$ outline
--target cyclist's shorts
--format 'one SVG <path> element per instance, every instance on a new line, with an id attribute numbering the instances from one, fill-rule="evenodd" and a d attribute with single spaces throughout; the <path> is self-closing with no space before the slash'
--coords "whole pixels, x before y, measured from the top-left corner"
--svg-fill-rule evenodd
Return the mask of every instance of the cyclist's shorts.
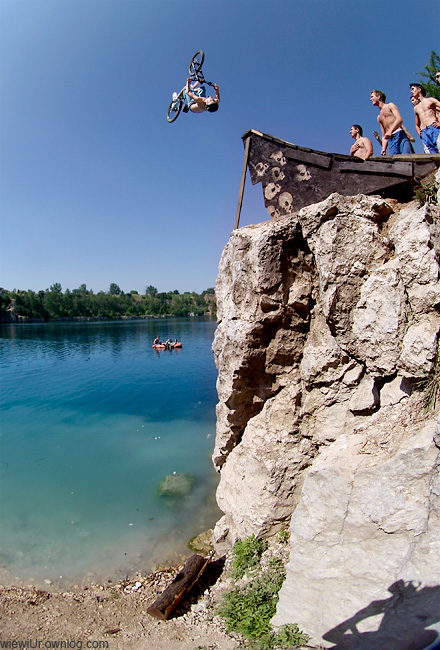
<path id="1" fill-rule="evenodd" d="M 196 96 L 201 97 L 206 97 L 206 87 L 204 86 L 200 86 L 195 88 L 191 88 L 191 92 L 193 92 Z M 185 105 L 189 107 L 194 103 L 195 103 L 193 98 L 189 97 L 185 91 L 184 95 L 185 99 Z"/>
<path id="2" fill-rule="evenodd" d="M 192 88 L 190 85 L 190 88 L 193 93 L 199 97 L 206 97 L 206 87 L 202 85 L 195 88 Z"/>

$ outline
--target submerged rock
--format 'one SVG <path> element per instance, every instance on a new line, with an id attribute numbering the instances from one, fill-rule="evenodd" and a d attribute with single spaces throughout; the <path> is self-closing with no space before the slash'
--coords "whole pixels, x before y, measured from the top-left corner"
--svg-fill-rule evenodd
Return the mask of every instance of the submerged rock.
<path id="1" fill-rule="evenodd" d="M 166 475 L 159 485 L 158 490 L 159 496 L 177 498 L 182 498 L 190 494 L 195 480 L 193 475 L 184 473 L 174 473 L 172 474 Z"/>

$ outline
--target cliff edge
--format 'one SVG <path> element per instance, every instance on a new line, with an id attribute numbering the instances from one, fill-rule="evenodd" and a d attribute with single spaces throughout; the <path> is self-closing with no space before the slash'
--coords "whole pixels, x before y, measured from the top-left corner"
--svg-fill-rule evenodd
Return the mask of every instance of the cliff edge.
<path id="1" fill-rule="evenodd" d="M 440 328 L 440 208 L 432 205 L 406 204 L 364 195 L 349 197 L 333 194 L 323 201 L 277 220 L 235 230 L 222 255 L 216 287 L 219 322 L 213 346 L 218 372 L 217 434 L 213 461 L 221 476 L 216 499 L 224 515 L 214 529 L 214 541 L 219 552 L 230 548 L 236 539 L 248 536 L 269 537 L 290 524 L 290 560 L 273 625 L 296 622 L 315 642 L 340 649 L 423 648 L 440 634 L 440 496 L 439 463 L 440 431 L 438 408 L 426 407 L 426 393 L 439 382 L 438 343 Z"/>

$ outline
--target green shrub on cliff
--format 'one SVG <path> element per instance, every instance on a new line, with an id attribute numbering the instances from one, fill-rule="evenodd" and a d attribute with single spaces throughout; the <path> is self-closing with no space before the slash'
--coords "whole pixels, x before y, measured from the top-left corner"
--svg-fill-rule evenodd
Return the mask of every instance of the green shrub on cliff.
<path id="1" fill-rule="evenodd" d="M 228 593 L 224 595 L 218 610 L 219 615 L 225 619 L 229 631 L 240 633 L 249 640 L 249 647 L 260 650 L 266 650 L 299 647 L 307 643 L 309 637 L 301 632 L 296 624 L 283 626 L 276 631 L 272 629 L 270 622 L 275 614 L 279 591 L 285 578 L 285 569 L 281 560 L 273 557 L 262 566 L 261 559 L 268 546 L 267 542 L 253 536 L 237 541 L 234 547 L 231 574 L 234 579 L 239 580 L 246 576 L 244 580 Z"/>
<path id="2" fill-rule="evenodd" d="M 268 545 L 266 541 L 258 539 L 253 535 L 243 540 L 239 540 L 235 543 L 233 551 L 232 569 L 231 573 L 233 578 L 237 580 L 244 576 L 247 573 L 258 567 L 260 562 L 261 557 Z"/>
<path id="3" fill-rule="evenodd" d="M 422 183 L 416 190 L 415 188 L 414 197 L 418 202 L 420 206 L 422 206 L 427 203 L 436 205 L 438 202 L 437 197 L 438 187 L 436 182 L 437 181 L 433 180 L 427 183 Z"/>

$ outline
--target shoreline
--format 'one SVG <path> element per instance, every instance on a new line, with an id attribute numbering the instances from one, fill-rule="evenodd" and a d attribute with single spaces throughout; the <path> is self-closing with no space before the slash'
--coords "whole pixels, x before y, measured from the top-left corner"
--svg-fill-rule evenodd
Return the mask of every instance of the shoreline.
<path id="1" fill-rule="evenodd" d="M 155 320 L 160 320 L 172 318 L 180 319 L 189 318 L 207 318 L 216 319 L 216 315 L 208 313 L 198 315 L 190 314 L 180 316 L 171 314 L 163 315 L 124 316 L 118 318 L 77 316 L 50 318 L 46 320 L 41 318 L 19 317 L 15 320 L 7 319 L 0 319 L 0 325 L 4 325 L 39 324 L 70 323 L 92 323 L 109 322 L 113 323 L 117 322 Z"/>
<path id="2" fill-rule="evenodd" d="M 65 647 L 80 650 L 87 648 L 138 650 L 192 650 L 196 648 L 208 648 L 212 650 L 237 650 L 243 647 L 241 636 L 228 632 L 224 621 L 216 613 L 218 603 L 226 587 L 221 576 L 226 559 L 214 555 L 212 559 L 211 577 L 203 576 L 199 584 L 181 603 L 168 620 L 160 620 L 148 614 L 147 610 L 174 579 L 185 564 L 186 558 L 171 566 L 157 567 L 149 573 L 135 573 L 121 580 L 102 582 L 92 582 L 81 586 L 77 584 L 60 590 L 54 582 L 43 589 L 33 586 L 26 586 L 0 583 L 0 608 L 3 614 L 0 638 L 4 647 L 48 648 Z M 206 545 L 212 534 L 212 530 L 202 533 L 192 540 L 195 548 L 189 549 L 189 554 L 198 553 L 207 557 L 212 549 Z"/>
<path id="3" fill-rule="evenodd" d="M 114 583 L 94 584 L 75 591 L 56 591 L 0 585 L 0 605 L 3 615 L 0 637 L 4 647 L 38 647 L 51 648 L 60 647 L 77 648 L 105 648 L 111 650 L 122 647 L 126 650 L 192 650 L 197 647 L 207 647 L 218 650 L 235 650 L 242 646 L 238 636 L 229 634 L 223 621 L 215 614 L 219 588 L 217 584 L 183 601 L 172 617 L 164 621 L 154 618 L 146 612 L 148 608 L 175 577 L 183 565 L 157 570 L 147 575 L 140 575 Z"/>
<path id="4" fill-rule="evenodd" d="M 191 555 L 195 553 L 208 557 L 212 552 L 217 556 L 211 542 L 213 530 L 209 529 L 198 534 L 186 542 L 186 551 L 178 552 L 173 552 L 174 557 L 169 557 L 159 562 L 153 563 L 150 569 L 145 569 L 133 567 L 129 569 L 117 568 L 111 571 L 81 573 L 74 577 L 58 579 L 34 578 L 25 579 L 14 575 L 14 570 L 0 565 L 0 589 L 6 589 L 13 588 L 27 590 L 43 590 L 53 593 L 69 591 L 75 592 L 90 589 L 97 586 L 123 584 L 144 580 L 148 580 L 153 576 L 164 573 L 177 573 Z M 140 557 L 139 564 L 143 564 Z"/>

